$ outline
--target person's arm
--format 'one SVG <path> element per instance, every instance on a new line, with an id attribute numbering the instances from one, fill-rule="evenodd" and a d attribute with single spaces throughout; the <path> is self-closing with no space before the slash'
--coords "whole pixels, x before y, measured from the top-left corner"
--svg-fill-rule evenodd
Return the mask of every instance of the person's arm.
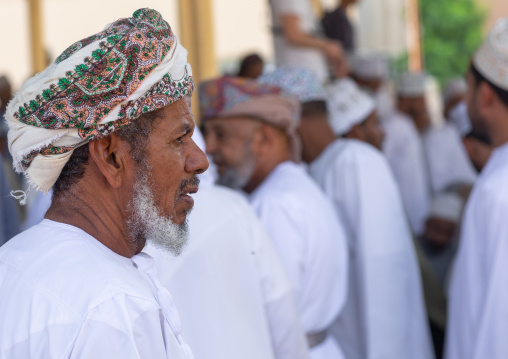
<path id="1" fill-rule="evenodd" d="M 322 52 L 326 56 L 332 67 L 334 76 L 341 77 L 347 75 L 349 69 L 342 45 L 337 41 L 317 37 L 306 33 L 301 30 L 300 19 L 297 15 L 291 14 L 283 14 L 280 18 L 284 37 L 287 42 L 292 45 L 312 48 Z"/>

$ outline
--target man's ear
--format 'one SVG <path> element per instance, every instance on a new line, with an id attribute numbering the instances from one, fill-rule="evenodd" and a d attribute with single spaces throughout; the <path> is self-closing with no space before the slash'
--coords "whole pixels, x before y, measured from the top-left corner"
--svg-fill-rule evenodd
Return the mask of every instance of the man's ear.
<path id="1" fill-rule="evenodd" d="M 489 118 L 488 114 L 492 111 L 495 104 L 496 98 L 498 101 L 497 96 L 491 86 L 487 82 L 483 81 L 478 85 L 478 92 L 477 101 L 478 109 L 481 115 L 487 115 L 486 117 Z"/>
<path id="2" fill-rule="evenodd" d="M 364 140 L 364 136 L 363 131 L 360 124 L 354 124 L 350 130 L 344 137 L 354 139 L 360 140 Z"/>
<path id="3" fill-rule="evenodd" d="M 89 149 L 90 155 L 95 164 L 104 177 L 104 178 L 113 188 L 117 188 L 121 187 L 125 177 L 127 167 L 131 164 L 132 160 L 129 153 L 130 149 L 129 144 L 122 140 L 114 133 L 109 136 L 89 143 Z"/>

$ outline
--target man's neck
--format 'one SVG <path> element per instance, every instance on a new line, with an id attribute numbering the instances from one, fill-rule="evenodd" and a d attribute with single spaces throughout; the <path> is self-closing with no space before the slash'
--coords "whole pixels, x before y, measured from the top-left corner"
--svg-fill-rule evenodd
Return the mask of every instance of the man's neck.
<path id="1" fill-rule="evenodd" d="M 247 193 L 252 193 L 256 188 L 260 186 L 267 177 L 274 171 L 276 167 L 282 163 L 290 160 L 289 154 L 285 155 L 275 156 L 269 159 L 256 169 L 249 182 L 243 189 Z"/>
<path id="2" fill-rule="evenodd" d="M 72 195 L 69 193 L 62 194 L 59 198 L 54 199 L 51 206 L 44 217 L 54 221 L 71 225 L 81 229 L 110 249 L 114 252 L 122 256 L 129 258 L 140 252 L 143 248 L 134 248 L 133 244 L 129 242 L 129 238 L 125 224 L 124 211 L 120 208 L 116 208 L 113 204 L 113 202 L 103 198 L 100 200 L 101 206 L 97 205 L 96 198 L 101 198 L 97 194 L 93 197 L 84 194 L 78 195 L 73 191 Z"/>

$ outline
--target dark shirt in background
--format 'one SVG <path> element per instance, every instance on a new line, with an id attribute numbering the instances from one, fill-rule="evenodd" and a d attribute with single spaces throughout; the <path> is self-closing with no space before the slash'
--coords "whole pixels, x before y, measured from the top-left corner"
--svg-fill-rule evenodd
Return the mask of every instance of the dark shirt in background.
<path id="1" fill-rule="evenodd" d="M 326 12 L 322 19 L 322 24 L 325 34 L 328 38 L 340 41 L 343 47 L 346 51 L 350 53 L 354 52 L 355 48 L 354 37 L 354 31 L 352 26 L 345 12 L 339 7 L 335 10 L 331 12 Z"/>

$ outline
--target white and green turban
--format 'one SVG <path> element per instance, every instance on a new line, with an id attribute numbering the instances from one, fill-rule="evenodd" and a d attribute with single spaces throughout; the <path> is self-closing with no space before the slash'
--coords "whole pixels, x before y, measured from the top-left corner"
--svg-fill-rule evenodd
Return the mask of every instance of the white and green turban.
<path id="1" fill-rule="evenodd" d="M 194 88 L 191 69 L 187 61 L 187 52 L 181 45 L 168 24 L 157 11 L 149 9 L 139 9 L 131 17 L 118 20 L 107 26 L 103 31 L 75 43 L 67 49 L 45 70 L 27 81 L 9 104 L 6 113 L 6 119 L 9 126 L 8 143 L 16 171 L 24 172 L 30 184 L 45 192 L 49 191 L 56 181 L 65 165 L 76 148 L 91 141 L 105 137 L 140 117 L 142 114 L 162 108 L 192 93 Z"/>

